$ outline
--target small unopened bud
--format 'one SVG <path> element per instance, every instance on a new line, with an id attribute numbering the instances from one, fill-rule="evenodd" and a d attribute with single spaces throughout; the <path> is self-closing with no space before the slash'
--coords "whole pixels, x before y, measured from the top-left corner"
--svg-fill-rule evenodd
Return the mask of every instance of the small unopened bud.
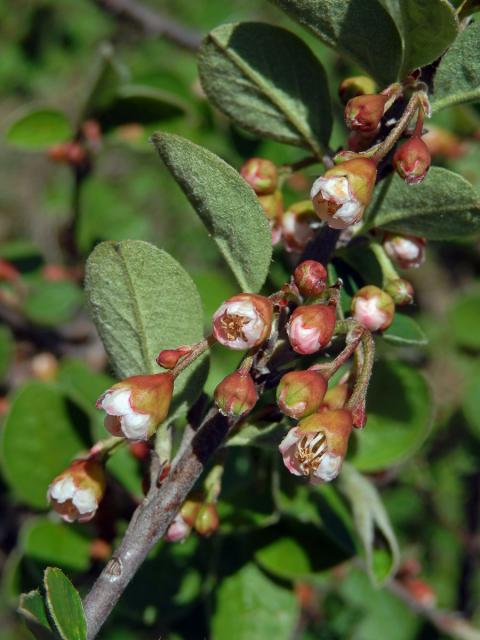
<path id="1" fill-rule="evenodd" d="M 189 346 L 183 346 L 176 349 L 172 349 L 162 350 L 159 354 L 156 359 L 157 364 L 162 367 L 169 370 L 173 369 L 177 365 L 179 361 L 192 351 L 192 348 Z"/>
<path id="2" fill-rule="evenodd" d="M 234 296 L 225 301 L 214 314 L 212 326 L 213 334 L 217 341 L 230 349 L 239 350 L 250 349 L 261 344 L 269 337 L 271 329 L 273 313 L 273 304 L 269 299 L 261 295 L 245 293 Z"/>
<path id="3" fill-rule="evenodd" d="M 424 607 L 432 608 L 436 606 L 437 598 L 435 593 L 431 586 L 421 579 L 412 577 L 409 577 L 401 581 L 403 585 L 413 599 Z"/>
<path id="4" fill-rule="evenodd" d="M 100 124 L 96 120 L 88 119 L 82 125 L 82 132 L 84 137 L 88 144 L 95 148 L 99 146 L 102 136 Z"/>
<path id="5" fill-rule="evenodd" d="M 184 521 L 191 527 L 193 527 L 196 519 L 201 507 L 202 503 L 199 499 L 188 498 L 183 504 L 181 508 L 180 513 Z"/>
<path id="6" fill-rule="evenodd" d="M 185 521 L 180 513 L 177 514 L 172 522 L 168 528 L 164 538 L 168 542 L 177 542 L 184 541 L 189 535 L 191 531 L 191 527 Z"/>
<path id="7" fill-rule="evenodd" d="M 307 416 L 318 410 L 322 403 L 327 388 L 327 384 L 324 377 L 320 373 L 310 370 L 303 371 L 292 371 L 284 375 L 281 379 L 277 388 L 276 396 L 278 406 L 283 413 L 288 416 L 298 420 Z"/>
<path id="8" fill-rule="evenodd" d="M 283 203 L 283 198 L 282 194 L 278 189 L 271 194 L 259 195 L 258 199 L 262 207 L 267 218 L 272 224 L 275 222 L 279 222 L 283 213 L 284 208 Z"/>
<path id="9" fill-rule="evenodd" d="M 72 270 L 64 266 L 56 264 L 48 264 L 43 267 L 42 272 L 42 276 L 44 280 L 52 282 L 71 281 L 74 279 L 72 272 Z"/>
<path id="10" fill-rule="evenodd" d="M 59 143 L 54 145 L 48 149 L 48 158 L 54 162 L 59 163 L 64 163 L 68 162 L 69 143 Z"/>
<path id="11" fill-rule="evenodd" d="M 59 365 L 57 359 L 53 354 L 46 352 L 35 355 L 32 359 L 30 364 L 32 376 L 37 379 L 45 381 L 50 381 L 55 380 L 58 374 Z"/>
<path id="12" fill-rule="evenodd" d="M 385 292 L 391 296 L 395 304 L 399 306 L 407 305 L 413 303 L 414 299 L 414 289 L 410 282 L 402 278 L 396 278 L 398 279 L 393 279 L 387 282 L 384 288 Z"/>
<path id="13" fill-rule="evenodd" d="M 87 158 L 87 152 L 83 146 L 76 142 L 72 142 L 68 143 L 66 153 L 66 159 L 68 163 L 74 166 L 78 166 L 83 165 Z"/>
<path id="14" fill-rule="evenodd" d="M 350 412 L 344 409 L 326 410 L 315 413 L 301 420 L 297 427 L 292 428 L 282 442 L 279 447 L 285 465 L 292 474 L 299 476 L 308 476 L 312 482 L 330 481 L 337 477 L 348 448 L 348 442 L 352 429 L 352 418 Z"/>
<path id="15" fill-rule="evenodd" d="M 292 314 L 289 320 L 286 328 L 290 344 L 294 351 L 303 355 L 312 354 L 327 346 L 333 336 L 336 320 L 336 312 L 335 307 L 321 304 L 313 304 L 311 305 L 298 307 Z"/>
<path id="16" fill-rule="evenodd" d="M 267 159 L 259 158 L 251 158 L 245 162 L 240 171 L 242 176 L 258 195 L 271 194 L 275 191 L 278 181 L 278 174 L 277 167 L 274 163 Z"/>
<path id="17" fill-rule="evenodd" d="M 284 213 L 281 219 L 281 232 L 285 249 L 289 252 L 302 252 L 310 240 L 314 237 L 316 230 L 320 225 L 318 218 L 315 213 L 311 200 L 305 200 L 291 205 Z"/>
<path id="18" fill-rule="evenodd" d="M 195 521 L 195 529 L 201 536 L 209 536 L 218 529 L 219 523 L 219 519 L 217 510 L 215 504 L 211 503 L 208 503 L 201 506 Z"/>
<path id="19" fill-rule="evenodd" d="M 365 95 L 354 97 L 348 102 L 345 108 L 345 121 L 348 128 L 365 133 L 370 133 L 376 131 L 384 114 L 387 104 L 389 100 L 388 96 L 380 94 L 374 94 L 372 95 Z"/>
<path id="20" fill-rule="evenodd" d="M 349 388 L 347 384 L 343 383 L 339 383 L 328 390 L 326 393 L 322 403 L 322 407 L 327 408 L 332 410 L 337 409 L 343 408 L 347 400 L 349 393 Z"/>
<path id="21" fill-rule="evenodd" d="M 339 86 L 339 97 L 342 103 L 345 104 L 353 98 L 368 94 L 374 94 L 377 88 L 374 80 L 366 76 L 355 76 L 344 79 Z"/>
<path id="22" fill-rule="evenodd" d="M 140 461 L 145 461 L 149 459 L 151 453 L 151 449 L 147 442 L 143 441 L 132 442 L 129 446 L 129 450 L 132 456 L 136 459 Z"/>
<path id="23" fill-rule="evenodd" d="M 412 136 L 410 139 L 398 147 L 393 156 L 393 165 L 401 178 L 408 184 L 418 184 L 425 178 L 431 163 L 431 156 L 427 145 L 419 136 Z"/>
<path id="24" fill-rule="evenodd" d="M 0 258 L 0 281 L 10 282 L 14 282 L 20 278 L 20 272 L 15 268 L 13 264 L 12 264 L 6 260 Z"/>
<path id="25" fill-rule="evenodd" d="M 324 221 L 331 227 L 337 229 L 343 229 L 354 224 L 360 220 L 366 207 L 370 202 L 376 178 L 376 165 L 374 161 L 366 158 L 356 158 L 344 162 L 328 170 L 325 175 L 317 179 L 312 186 L 311 195 L 316 213 L 320 219 Z"/>
<path id="26" fill-rule="evenodd" d="M 130 377 L 114 385 L 101 396 L 97 402 L 97 408 L 103 409 L 107 414 L 105 421 L 105 428 L 115 436 L 124 437 L 130 440 L 148 440 L 153 434 L 161 422 L 167 417 L 173 392 L 173 376 L 169 373 L 160 373 L 160 374 Z"/>
<path id="27" fill-rule="evenodd" d="M 100 538 L 95 538 L 90 544 L 89 553 L 91 559 L 104 562 L 108 560 L 111 556 L 112 552 L 112 545 L 104 539 Z"/>
<path id="28" fill-rule="evenodd" d="M 352 314 L 355 320 L 371 331 L 382 331 L 388 328 L 392 323 L 395 311 L 395 306 L 391 296 L 379 288 L 373 285 L 368 285 L 358 290 L 353 297 L 351 308 Z"/>
<path id="29" fill-rule="evenodd" d="M 383 244 L 385 251 L 391 260 L 401 269 L 417 268 L 423 264 L 425 260 L 425 250 L 426 242 L 425 238 L 421 237 L 403 235 L 387 234 L 384 239 Z"/>
<path id="30" fill-rule="evenodd" d="M 247 415 L 254 407 L 258 399 L 256 388 L 253 379 L 249 373 L 239 371 L 235 371 L 222 380 L 216 388 L 214 394 L 215 402 L 221 413 L 228 416 L 234 416 L 238 417 Z"/>
<path id="31" fill-rule="evenodd" d="M 85 522 L 93 518 L 105 491 L 105 472 L 103 467 L 99 462 L 92 460 L 76 460 L 65 471 L 55 478 L 49 486 L 47 496 L 53 508 L 65 521 L 70 522 L 76 521 Z"/>
<path id="32" fill-rule="evenodd" d="M 298 289 L 302 296 L 307 297 L 319 296 L 326 289 L 327 276 L 327 272 L 325 268 L 320 262 L 313 260 L 307 260 L 300 263 L 296 268 L 294 272 L 294 281 Z"/>

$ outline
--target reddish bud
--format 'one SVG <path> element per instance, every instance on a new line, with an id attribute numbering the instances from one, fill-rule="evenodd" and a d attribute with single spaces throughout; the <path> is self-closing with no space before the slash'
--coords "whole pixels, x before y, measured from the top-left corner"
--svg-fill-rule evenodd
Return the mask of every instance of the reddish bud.
<path id="1" fill-rule="evenodd" d="M 54 282 L 65 281 L 69 281 L 73 280 L 72 273 L 70 269 L 61 265 L 52 264 L 48 264 L 43 267 L 42 271 L 42 275 L 43 279 L 49 281 Z"/>
<path id="2" fill-rule="evenodd" d="M 375 183 L 376 175 L 376 165 L 374 161 L 366 158 L 355 158 L 344 162 L 328 170 L 325 175 L 317 179 L 314 183 L 311 190 L 311 196 L 315 210 L 319 218 L 324 221 L 331 227 L 337 229 L 343 229 L 356 223 L 362 218 L 365 208 L 370 201 Z"/>
<path id="3" fill-rule="evenodd" d="M 47 496 L 53 508 L 65 521 L 70 522 L 76 521 L 85 522 L 93 518 L 98 508 L 99 503 L 103 496 L 105 489 L 105 472 L 103 467 L 99 462 L 87 459 L 74 461 L 67 469 L 54 479 L 49 486 Z"/>
<path id="4" fill-rule="evenodd" d="M 386 234 L 383 243 L 385 251 L 392 261 L 401 269 L 416 268 L 422 265 L 425 260 L 425 250 L 426 242 L 425 238 L 413 236 L 390 234 Z"/>
<path id="5" fill-rule="evenodd" d="M 424 581 L 418 578 L 409 577 L 401 581 L 402 583 L 413 599 L 424 607 L 434 608 L 436 604 L 437 598 L 435 593 L 431 586 Z"/>
<path id="6" fill-rule="evenodd" d="M 129 449 L 132 456 L 139 461 L 143 461 L 147 460 L 150 456 L 150 452 L 151 450 L 147 443 L 143 441 L 136 441 L 138 442 L 133 442 L 129 445 Z"/>
<path id="7" fill-rule="evenodd" d="M 97 538 L 91 541 L 90 548 L 90 556 L 93 560 L 104 561 L 108 560 L 110 558 L 112 550 L 112 546 L 107 541 L 100 538 Z"/>
<path id="8" fill-rule="evenodd" d="M 284 375 L 281 379 L 277 388 L 276 396 L 278 405 L 280 409 L 284 414 L 297 420 L 305 417 L 317 411 L 321 405 L 327 388 L 327 384 L 324 378 L 320 373 L 310 370 L 303 371 L 292 371 Z"/>
<path id="9" fill-rule="evenodd" d="M 198 500 L 188 498 L 184 503 L 181 508 L 180 513 L 184 521 L 191 527 L 193 527 L 198 514 L 200 510 L 202 503 Z"/>
<path id="10" fill-rule="evenodd" d="M 344 409 L 328 410 L 315 413 L 301 420 L 297 427 L 292 428 L 282 442 L 279 447 L 285 465 L 292 474 L 300 476 L 308 476 L 312 482 L 330 481 L 337 477 L 348 448 L 348 442 L 352 429 L 352 418 L 350 412 Z"/>
<path id="11" fill-rule="evenodd" d="M 250 374 L 239 371 L 235 371 L 222 380 L 216 388 L 214 394 L 215 402 L 221 413 L 228 416 L 234 416 L 238 417 L 246 415 L 253 409 L 258 399 L 256 388 L 253 379 Z"/>
<path id="12" fill-rule="evenodd" d="M 358 290 L 353 297 L 351 308 L 352 314 L 355 320 L 371 331 L 385 330 L 392 324 L 395 311 L 395 306 L 391 296 L 379 288 L 373 285 L 368 285 Z"/>
<path id="13" fill-rule="evenodd" d="M 82 125 L 82 131 L 83 135 L 87 142 L 94 146 L 98 146 L 101 141 L 102 136 L 100 124 L 96 120 L 90 119 L 85 121 Z"/>
<path id="14" fill-rule="evenodd" d="M 51 161 L 58 163 L 64 163 L 68 162 L 68 157 L 69 143 L 59 143 L 54 145 L 48 149 L 48 156 Z"/>
<path id="15" fill-rule="evenodd" d="M 172 522 L 168 528 L 164 538 L 168 542 L 180 542 L 185 540 L 189 535 L 191 531 L 191 527 L 187 524 L 180 513 L 177 514 Z"/>
<path id="16" fill-rule="evenodd" d="M 404 179 L 407 184 L 417 184 L 425 178 L 431 163 L 431 156 L 427 145 L 419 136 L 412 136 L 410 139 L 398 147 L 393 156 L 393 165 L 400 177 Z"/>
<path id="17" fill-rule="evenodd" d="M 66 156 L 67 162 L 74 166 L 79 166 L 83 164 L 86 160 L 87 156 L 86 150 L 80 144 L 76 142 L 72 142 L 67 145 Z"/>
<path id="18" fill-rule="evenodd" d="M 368 94 L 374 94 L 376 90 L 376 83 L 370 78 L 366 76 L 355 76 L 344 79 L 339 86 L 339 97 L 342 103 L 345 104 L 353 98 Z"/>
<path id="19" fill-rule="evenodd" d="M 105 421 L 105 426 L 113 435 L 126 438 L 132 441 L 149 439 L 167 416 L 173 392 L 173 376 L 169 373 L 160 373 L 160 374 L 130 377 L 114 385 L 101 396 L 97 402 L 97 408 L 103 408 L 107 414 Z"/>
<path id="20" fill-rule="evenodd" d="M 371 133 L 377 130 L 384 113 L 389 100 L 388 96 L 380 94 L 375 94 L 371 95 L 364 95 L 355 97 L 348 101 L 344 114 L 347 127 L 353 130 L 365 133 Z"/>
<path id="21" fill-rule="evenodd" d="M 270 336 L 273 314 L 273 304 L 269 299 L 261 295 L 245 293 L 231 297 L 220 306 L 213 316 L 212 329 L 213 334 L 217 341 L 230 349 L 239 350 L 250 349 L 261 344 Z"/>
<path id="22" fill-rule="evenodd" d="M 327 346 L 333 336 L 336 320 L 336 309 L 332 306 L 317 304 L 298 307 L 292 314 L 289 320 L 286 328 L 290 344 L 295 352 L 303 355 L 312 354 Z"/>
<path id="23" fill-rule="evenodd" d="M 175 368 L 179 361 L 193 350 L 190 346 L 182 346 L 175 349 L 162 350 L 159 354 L 156 359 L 157 364 L 162 367 L 169 370 Z"/>
<path id="24" fill-rule="evenodd" d="M 195 529 L 201 536 L 210 536 L 214 531 L 218 529 L 219 521 L 218 513 L 216 507 L 212 502 L 201 506 L 195 521 Z"/>
<path id="25" fill-rule="evenodd" d="M 276 189 L 278 181 L 278 173 L 276 165 L 269 160 L 260 158 L 251 158 L 241 167 L 240 174 L 258 195 L 272 194 Z"/>
<path id="26" fill-rule="evenodd" d="M 302 252 L 308 243 L 315 235 L 316 230 L 320 225 L 310 200 L 294 203 L 286 210 L 281 219 L 281 233 L 285 249 L 289 252 L 294 252 L 298 253 Z"/>
<path id="27" fill-rule="evenodd" d="M 401 306 L 413 303 L 414 299 L 414 289 L 410 282 L 402 278 L 391 279 L 385 286 L 384 289 L 392 298 L 395 304 L 396 305 Z"/>
<path id="28" fill-rule="evenodd" d="M 322 407 L 327 408 L 332 410 L 337 409 L 343 408 L 347 400 L 349 393 L 349 389 L 347 384 L 343 383 L 339 383 L 327 391 L 323 400 Z"/>
<path id="29" fill-rule="evenodd" d="M 10 282 L 14 282 L 20 278 L 20 274 L 18 270 L 11 263 L 6 260 L 0 258 L 0 282 L 3 281 Z"/>
<path id="30" fill-rule="evenodd" d="M 314 260 L 307 260 L 300 263 L 296 268 L 294 272 L 294 281 L 302 296 L 307 297 L 319 296 L 326 289 L 327 273 L 325 268 L 321 263 Z"/>

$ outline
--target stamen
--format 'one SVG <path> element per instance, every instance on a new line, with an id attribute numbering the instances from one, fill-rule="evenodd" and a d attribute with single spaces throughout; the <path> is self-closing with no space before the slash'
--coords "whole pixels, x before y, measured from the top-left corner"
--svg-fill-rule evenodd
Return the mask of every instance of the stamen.
<path id="1" fill-rule="evenodd" d="M 232 341 L 240 337 L 242 340 L 247 341 L 243 328 L 246 325 L 250 322 L 250 319 L 247 317 L 235 314 L 224 314 L 220 319 L 220 323 L 225 332 L 227 339 Z"/>
<path id="2" fill-rule="evenodd" d="M 321 431 L 312 435 L 308 434 L 304 435 L 297 445 L 295 453 L 295 457 L 298 461 L 302 470 L 306 476 L 313 473 L 318 467 L 324 454 L 328 451 L 328 446 L 325 434 Z"/>

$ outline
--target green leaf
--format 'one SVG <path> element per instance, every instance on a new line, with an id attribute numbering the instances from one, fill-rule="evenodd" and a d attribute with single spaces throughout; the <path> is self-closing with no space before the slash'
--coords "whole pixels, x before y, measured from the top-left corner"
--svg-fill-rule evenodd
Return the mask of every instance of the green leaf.
<path id="1" fill-rule="evenodd" d="M 240 126 L 260 136 L 307 148 L 319 156 L 328 144 L 332 125 L 331 107 L 327 79 L 323 67 L 303 41 L 287 30 L 267 24 L 252 22 L 222 25 L 210 32 L 202 45 L 199 56 L 199 71 L 202 85 L 210 101 Z"/>
<path id="2" fill-rule="evenodd" d="M 397 80 L 402 58 L 402 42 L 394 20 L 378 0 L 274 0 L 277 4 L 293 18 L 308 28 L 326 44 L 358 64 L 383 85 Z"/>
<path id="3" fill-rule="evenodd" d="M 291 637 L 297 618 L 297 605 L 295 596 L 291 590 L 287 590 L 273 582 L 257 567 L 253 564 L 246 564 L 237 572 L 228 576 L 220 583 L 216 596 L 216 605 L 212 620 L 212 640 L 264 640 L 269 637 L 278 640 L 287 640 Z"/>
<path id="4" fill-rule="evenodd" d="M 53 109 L 44 108 L 23 111 L 13 122 L 9 127 L 6 134 L 6 139 L 9 143 L 22 148 L 29 149 L 43 149 L 55 144 L 69 140 L 72 136 L 73 132 L 69 122 L 64 113 Z"/>
<path id="5" fill-rule="evenodd" d="M 74 456 L 85 447 L 86 442 L 80 433 L 78 420 L 74 425 L 72 411 L 73 407 L 56 387 L 36 381 L 32 381 L 23 386 L 14 398 L 5 422 L 2 437 L 0 453 L 3 475 L 20 500 L 33 507 L 43 509 L 47 507 L 46 493 L 49 485 L 53 478 L 66 468 Z"/>
<path id="6" fill-rule="evenodd" d="M 57 326 L 69 321 L 81 305 L 83 300 L 83 294 L 80 288 L 76 284 L 66 281 L 42 281 L 34 284 L 24 304 L 23 310 L 28 319 L 36 323 L 44 325 Z"/>
<path id="7" fill-rule="evenodd" d="M 432 413 L 432 403 L 430 391 L 423 377 L 417 370 L 402 363 L 390 362 L 376 362 L 367 397 L 367 410 L 368 420 L 365 429 L 356 434 L 351 460 L 357 469 L 367 472 L 381 470 L 403 461 L 417 450 L 424 440 L 430 428 Z"/>
<path id="8" fill-rule="evenodd" d="M 400 346 L 424 346 L 429 343 L 426 335 L 414 319 L 406 315 L 396 312 L 392 324 L 382 335 L 383 339 L 388 342 Z"/>
<path id="9" fill-rule="evenodd" d="M 480 311 L 480 291 L 477 289 L 462 294 L 451 307 L 448 314 L 450 333 L 455 342 L 462 347 L 476 350 L 480 350 L 480 336 L 478 328 L 478 323 Z"/>
<path id="10" fill-rule="evenodd" d="M 471 185 L 459 175 L 439 167 L 432 167 L 424 181 L 417 185 L 408 185 L 396 174 L 388 182 L 382 183 L 375 189 L 374 196 L 368 210 L 365 223 L 367 228 L 380 227 L 390 231 L 418 235 L 433 240 L 446 240 L 468 236 L 480 232 L 480 198 Z"/>
<path id="11" fill-rule="evenodd" d="M 11 331 L 5 326 L 0 326 L 0 383 L 2 382 L 8 371 L 14 352 L 14 343 Z"/>
<path id="12" fill-rule="evenodd" d="M 463 409 L 468 422 L 474 433 L 480 438 L 480 366 L 474 369 L 469 378 L 464 398 Z"/>
<path id="13" fill-rule="evenodd" d="M 444 108 L 459 104 L 471 102 L 480 100 L 480 57 L 478 45 L 480 38 L 480 20 L 476 20 L 465 27 L 442 59 L 434 77 L 434 91 L 431 101 L 433 111 L 438 111 Z"/>
<path id="14" fill-rule="evenodd" d="M 387 0 L 386 4 L 397 24 L 404 44 L 404 51 L 401 78 L 415 69 L 426 65 L 437 59 L 448 47 L 454 40 L 458 32 L 458 21 L 454 9 L 448 0 L 429 0 L 421 2 L 417 0 Z"/>
<path id="15" fill-rule="evenodd" d="M 236 171 L 213 153 L 179 136 L 162 133 L 153 135 L 153 141 L 161 157 L 212 235 L 225 259 L 243 290 L 248 291 L 259 291 L 267 276 L 272 254 L 270 227 L 267 220 L 255 194 Z"/>
<path id="16" fill-rule="evenodd" d="M 355 525 L 364 550 L 365 558 L 368 572 L 373 583 L 378 585 L 388 580 L 397 570 L 400 558 L 399 547 L 387 513 L 376 488 L 366 477 L 359 473 L 350 464 L 344 463 L 340 480 L 340 487 L 350 501 L 352 508 Z M 383 547 L 378 547 L 378 540 L 380 536 L 387 545 Z"/>
<path id="17" fill-rule="evenodd" d="M 86 270 L 86 289 L 93 318 L 118 377 L 124 378 L 132 375 L 157 373 L 162 370 L 156 364 L 155 359 L 160 350 L 198 342 L 203 336 L 203 312 L 200 298 L 192 279 L 169 254 L 148 243 L 137 241 L 124 241 L 119 243 L 105 242 L 97 246 L 88 259 Z M 199 395 L 206 376 L 206 359 L 200 359 L 179 376 L 176 381 L 172 412 L 183 409 Z"/>
<path id="18" fill-rule="evenodd" d="M 28 521 L 21 531 L 21 546 L 26 556 L 40 562 L 45 566 L 49 564 L 54 564 L 73 571 L 86 571 L 90 565 L 90 539 L 80 532 L 74 526 L 60 522 L 55 522 L 45 517 L 40 517 Z"/>
<path id="19" fill-rule="evenodd" d="M 38 589 L 27 593 L 21 594 L 17 611 L 24 620 L 34 637 L 38 640 L 55 640 L 56 637 L 51 629 L 47 616 L 45 604 L 43 599 Z"/>
<path id="20" fill-rule="evenodd" d="M 44 579 L 44 586 L 46 594 L 46 601 L 49 613 L 62 640 L 87 640 L 87 631 L 85 615 L 80 597 L 70 581 L 61 570 L 57 568 L 50 567 L 45 570 Z"/>
<path id="21" fill-rule="evenodd" d="M 129 75 L 126 68 L 116 60 L 112 46 L 108 44 L 103 44 L 100 50 L 98 59 L 93 74 L 91 81 L 87 99 L 83 109 L 83 115 L 82 120 L 92 117 L 96 117 L 97 113 L 102 111 L 112 103 L 120 86 L 128 80 Z"/>

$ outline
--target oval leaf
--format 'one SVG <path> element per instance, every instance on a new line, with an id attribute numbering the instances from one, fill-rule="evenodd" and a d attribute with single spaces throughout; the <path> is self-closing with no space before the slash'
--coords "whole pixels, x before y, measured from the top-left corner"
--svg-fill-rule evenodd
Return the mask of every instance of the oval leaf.
<path id="1" fill-rule="evenodd" d="M 198 342 L 203 336 L 203 312 L 200 298 L 192 280 L 182 267 L 167 253 L 146 242 L 138 241 L 124 241 L 119 243 L 105 242 L 97 246 L 88 259 L 86 271 L 86 289 L 93 318 L 118 377 L 124 378 L 132 375 L 157 373 L 162 370 L 154 361 L 160 350 Z M 175 383 L 175 391 L 172 412 L 184 408 L 199 394 L 206 375 L 205 360 L 199 360 L 178 377 Z"/>
<path id="2" fill-rule="evenodd" d="M 397 79 L 402 59 L 402 42 L 394 20 L 378 0 L 274 0 L 277 4 L 293 18 L 308 28 L 326 44 L 358 64 L 382 84 L 386 84 Z"/>
<path id="3" fill-rule="evenodd" d="M 71 406 L 58 389 L 52 386 L 35 381 L 27 383 L 15 397 L 5 422 L 0 452 L 3 474 L 15 493 L 22 501 L 35 508 L 47 508 L 46 495 L 49 483 L 70 463 L 71 459 L 83 449 L 86 443 L 78 432 L 72 421 Z"/>
<path id="4" fill-rule="evenodd" d="M 423 183 L 416 185 L 407 185 L 397 174 L 387 182 L 381 183 L 376 189 L 366 217 L 367 228 L 380 227 L 392 231 L 417 235 L 433 240 L 445 240 L 472 235 L 480 231 L 480 198 L 471 185 L 460 175 L 439 167 L 432 167 Z"/>
<path id="5" fill-rule="evenodd" d="M 162 133 L 157 133 L 152 139 L 161 157 L 197 212 L 214 239 L 240 285 L 244 291 L 258 291 L 266 279 L 270 265 L 272 250 L 269 224 L 254 192 L 234 169 L 213 153 L 177 135 Z"/>
<path id="6" fill-rule="evenodd" d="M 404 460 L 416 451 L 425 438 L 429 430 L 431 421 L 432 405 L 430 390 L 421 374 L 413 368 L 397 362 L 377 362 L 375 366 L 367 397 L 367 410 L 368 420 L 365 429 L 356 433 L 355 445 L 352 449 L 351 461 L 360 471 L 372 471 L 381 470 Z"/>
<path id="7" fill-rule="evenodd" d="M 73 134 L 72 129 L 68 120 L 64 113 L 53 109 L 43 108 L 25 111 L 15 119 L 8 129 L 6 134 L 6 138 L 8 142 L 16 146 L 27 149 L 43 149 L 57 143 L 64 142 L 70 139 Z"/>
<path id="8" fill-rule="evenodd" d="M 261 23 L 240 23 L 223 25 L 210 32 L 202 45 L 199 56 L 199 71 L 202 85 L 211 102 L 240 126 L 260 136 L 274 139 L 290 144 L 308 148 L 319 156 L 328 143 L 332 124 L 331 107 L 327 79 L 324 69 L 308 47 L 295 35 L 284 29 Z"/>
<path id="9" fill-rule="evenodd" d="M 434 91 L 431 101 L 433 111 L 438 111 L 446 107 L 480 100 L 480 56 L 479 52 L 480 30 L 480 20 L 477 19 L 462 31 L 442 59 L 434 77 Z"/>
<path id="10" fill-rule="evenodd" d="M 448 311 L 449 332 L 455 343 L 461 347 L 474 350 L 480 350 L 480 333 L 478 329 L 478 321 L 480 314 L 480 291 L 477 287 L 461 294 Z"/>
<path id="11" fill-rule="evenodd" d="M 45 570 L 44 577 L 44 585 L 48 610 L 56 629 L 62 640 L 87 640 L 87 635 L 86 620 L 80 596 L 70 581 L 63 573 L 60 569 L 50 567 Z"/>
<path id="12" fill-rule="evenodd" d="M 55 640 L 56 636 L 51 629 L 47 616 L 46 607 L 43 599 L 38 589 L 27 593 L 21 594 L 17 611 L 25 621 L 33 636 L 38 640 Z"/>

